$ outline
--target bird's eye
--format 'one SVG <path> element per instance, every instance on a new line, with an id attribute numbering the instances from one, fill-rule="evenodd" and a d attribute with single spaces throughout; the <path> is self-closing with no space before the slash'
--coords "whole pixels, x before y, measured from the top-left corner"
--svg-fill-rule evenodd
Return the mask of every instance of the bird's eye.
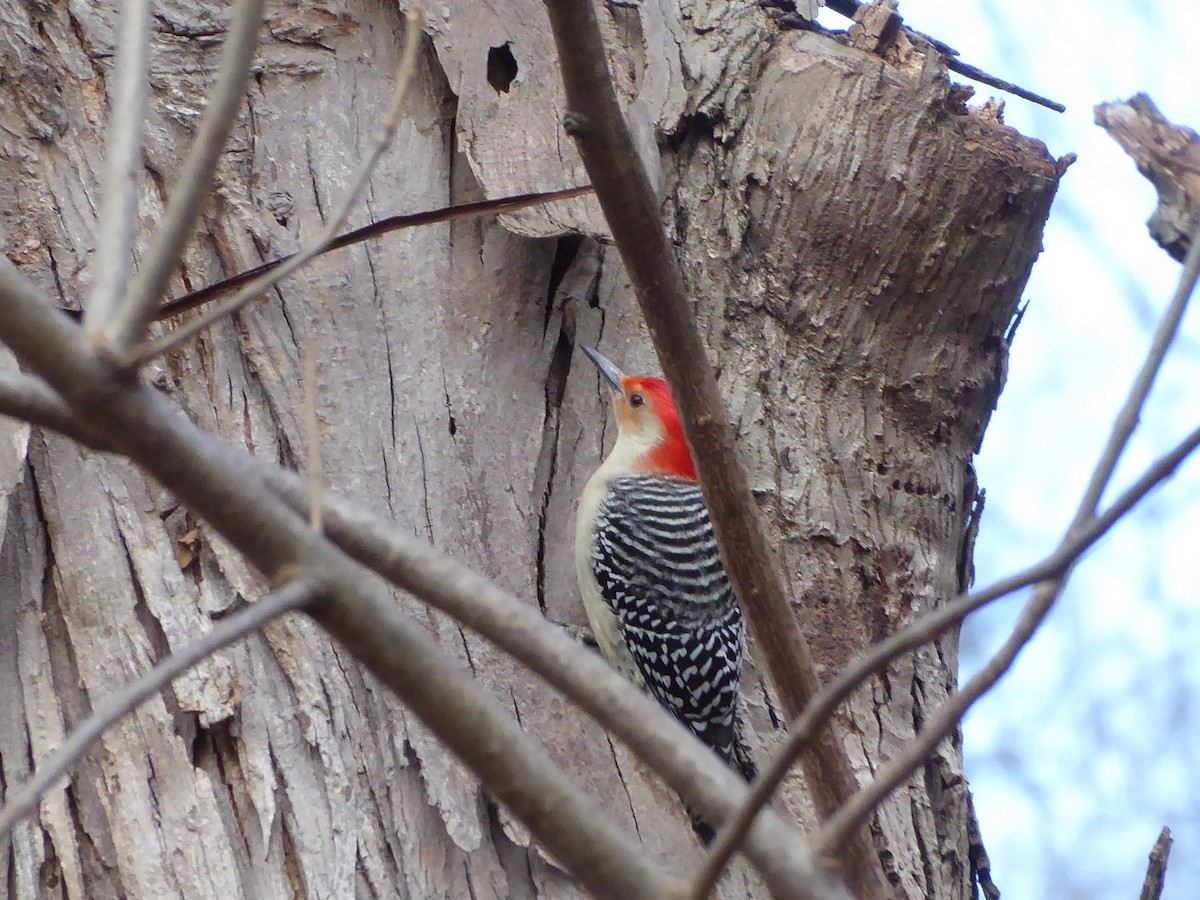
<path id="1" fill-rule="evenodd" d="M 641 407 L 644 403 L 644 398 L 639 394 L 635 393 L 629 396 L 629 401 L 632 407 Z"/>

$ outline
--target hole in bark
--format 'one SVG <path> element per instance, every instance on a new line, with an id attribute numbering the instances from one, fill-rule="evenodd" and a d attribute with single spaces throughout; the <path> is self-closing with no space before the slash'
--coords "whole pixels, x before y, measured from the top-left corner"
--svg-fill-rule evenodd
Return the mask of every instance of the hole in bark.
<path id="1" fill-rule="evenodd" d="M 457 424 L 456 419 L 453 413 L 453 408 L 451 399 L 447 388 L 444 394 L 446 407 L 448 416 L 448 428 L 449 434 L 453 439 L 457 433 Z"/>
<path id="2" fill-rule="evenodd" d="M 174 728 L 175 732 L 189 749 L 189 755 L 194 768 L 203 768 L 206 760 L 211 757 L 211 749 L 208 732 L 201 726 L 198 713 L 191 711 L 180 711 L 174 715 Z"/>
<path id="3" fill-rule="evenodd" d="M 499 93 L 507 93 L 518 72 L 518 66 L 509 44 L 505 44 L 490 48 L 488 53 L 487 68 L 487 78 L 490 85 Z"/>
<path id="4" fill-rule="evenodd" d="M 583 240 L 583 235 L 568 235 L 557 239 L 555 256 L 553 261 L 549 280 L 547 298 L 548 303 L 553 301 L 555 295 L 567 271 L 576 258 Z"/>
<path id="5" fill-rule="evenodd" d="M 554 308 L 554 301 L 563 280 L 568 270 L 576 258 L 583 239 L 583 235 L 568 235 L 557 240 L 555 256 L 552 265 L 548 284 L 543 323 L 544 332 L 548 329 Z"/>

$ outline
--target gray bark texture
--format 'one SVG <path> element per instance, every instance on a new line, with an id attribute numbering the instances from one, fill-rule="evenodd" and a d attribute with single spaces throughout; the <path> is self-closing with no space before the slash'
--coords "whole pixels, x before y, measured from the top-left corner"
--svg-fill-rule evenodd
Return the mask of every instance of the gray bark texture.
<path id="1" fill-rule="evenodd" d="M 997 107 L 967 108 L 937 62 L 902 37 L 878 49 L 811 32 L 784 32 L 753 2 L 653 0 L 601 8 L 615 81 L 657 186 L 746 460 L 814 652 L 828 672 L 969 583 L 972 529 L 981 504 L 970 464 L 1003 381 L 1007 329 L 1034 259 L 1060 171 L 1043 146 L 1004 127 Z M 613 435 L 595 370 L 574 348 L 593 343 L 631 372 L 656 369 L 652 349 L 594 201 L 585 198 L 505 218 L 429 226 L 328 256 L 152 368 L 157 384 L 206 429 L 266 457 L 302 468 L 307 458 L 301 378 L 304 341 L 318 347 L 319 414 L 326 484 L 389 516 L 563 622 L 584 623 L 571 563 L 574 503 Z M 12 898 L 573 897 L 579 891 L 415 720 L 310 621 L 291 617 L 209 661 L 121 723 L 0 850 L 0 882 Z M 0 466 L 0 791 L 24 783 L 35 765 L 98 701 L 264 588 L 240 557 L 131 465 L 5 420 Z M 294 250 L 318 231 L 375 135 L 399 56 L 402 11 L 377 0 L 272 1 L 253 80 L 205 216 L 172 289 L 178 294 Z M 564 101 L 540 0 L 422 2 L 428 36 L 404 124 L 352 224 L 463 201 L 582 184 L 587 178 L 562 125 Z M 112 3 L 0 2 L 0 240 L 13 262 L 64 303 L 79 304 L 91 275 L 116 15 Z M 398 599 L 658 857 L 680 873 L 694 872 L 701 854 L 677 798 L 600 728 L 484 642 L 404 597 Z M 898 897 L 972 897 L 971 802 L 955 739 L 878 810 L 871 832 Z M 188 147 L 214 73 L 228 8 L 206 0 L 157 2 L 138 247 L 144 249 Z M 839 717 L 862 780 L 904 743 L 956 683 L 956 637 L 946 636 L 864 687 Z M 777 742 L 781 713 L 751 654 L 745 690 L 757 756 Z M 725 897 L 763 895 L 749 871 L 736 866 L 721 885 Z M 779 802 L 807 826 L 813 824 L 800 776 Z"/>

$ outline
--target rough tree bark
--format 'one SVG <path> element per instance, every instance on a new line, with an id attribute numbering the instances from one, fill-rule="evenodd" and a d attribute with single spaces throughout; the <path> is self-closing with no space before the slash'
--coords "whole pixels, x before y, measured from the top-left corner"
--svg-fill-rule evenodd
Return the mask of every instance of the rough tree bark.
<path id="1" fill-rule="evenodd" d="M 760 500 L 769 515 L 810 641 L 830 671 L 967 583 L 978 498 L 970 463 L 1003 380 L 1006 329 L 1039 246 L 1039 234 L 1061 170 L 1041 146 L 1003 127 L 996 106 L 967 109 L 936 63 L 902 37 L 882 47 L 778 29 L 754 3 L 616 4 L 602 10 L 615 75 L 665 204 Z M 302 466 L 306 457 L 299 372 L 305 335 L 319 347 L 320 414 L 327 483 L 389 515 L 563 621 L 583 622 L 570 559 L 574 501 L 611 435 L 595 373 L 573 348 L 591 342 L 631 371 L 655 367 L 622 272 L 591 201 L 573 201 L 503 221 L 432 226 L 328 257 L 159 365 L 156 379 L 204 427 L 269 457 Z M 399 705 L 309 623 L 293 618 L 211 661 L 120 725 L 2 852 L 11 897 L 572 897 L 577 891 Z M 92 704 L 261 588 L 241 559 L 129 465 L 3 422 L 0 452 L 0 787 L 17 784 Z M 271 4 L 252 87 L 199 234 L 174 285 L 178 293 L 298 248 L 341 194 L 389 96 L 401 28 L 398 8 L 369 0 Z M 540 0 L 424 3 L 430 36 L 407 121 L 355 220 L 583 182 L 582 168 L 562 130 L 562 97 Z M 12 260 L 65 303 L 78 303 L 89 278 L 114 24 L 111 5 L 2 3 L 0 239 Z M 402 599 L 656 854 L 688 872 L 700 855 L 677 801 L 601 730 L 482 642 Z M 972 814 L 957 741 L 879 811 L 872 832 L 898 895 L 948 898 L 972 895 Z M 161 211 L 212 77 L 227 10 L 221 3 L 157 3 L 140 242 Z M 841 718 L 862 776 L 901 745 L 955 682 L 957 641 L 949 636 L 863 689 Z M 779 712 L 752 665 L 746 688 L 759 754 L 774 742 Z M 728 897 L 762 892 L 740 867 L 723 884 Z M 801 783 L 784 800 L 802 821 L 812 821 Z"/>

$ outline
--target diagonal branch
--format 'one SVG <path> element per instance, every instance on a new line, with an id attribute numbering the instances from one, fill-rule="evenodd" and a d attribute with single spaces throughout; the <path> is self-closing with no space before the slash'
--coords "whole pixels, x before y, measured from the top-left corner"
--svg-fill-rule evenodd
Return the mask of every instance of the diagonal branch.
<path id="1" fill-rule="evenodd" d="M 1069 531 L 1079 528 L 1092 516 L 1130 438 L 1140 419 L 1142 409 L 1169 349 L 1177 334 L 1200 274 L 1200 222 L 1193 229 L 1191 244 L 1176 290 L 1153 338 L 1145 360 L 1115 421 L 1110 437 L 1096 466 Z"/>
<path id="2" fill-rule="evenodd" d="M 208 194 L 217 162 L 224 149 L 238 109 L 241 105 L 262 18 L 264 0 L 241 0 L 237 7 L 223 47 L 218 83 L 208 97 L 208 106 L 162 221 L 157 228 L 150 248 L 130 289 L 98 335 L 117 358 L 122 358 L 144 334 L 165 291 Z"/>
<path id="3" fill-rule="evenodd" d="M 769 553 L 762 524 L 734 445 L 732 431 L 687 298 L 679 268 L 661 222 L 661 210 L 621 112 L 611 80 L 593 3 L 574 0 L 546 0 L 568 102 L 567 130 L 573 135 L 627 270 L 664 371 L 682 413 L 684 431 L 695 458 L 703 492 L 726 569 L 766 658 L 767 665 L 790 718 L 797 716 L 821 686 L 809 648 L 792 613 L 774 560 Z M 803 756 L 807 782 L 819 815 L 830 816 L 857 787 L 851 764 L 830 722 Z M 859 832 L 849 844 L 844 870 L 855 895 L 868 898 L 886 894 L 878 858 L 865 833 Z"/>
<path id="4" fill-rule="evenodd" d="M 257 631 L 278 616 L 297 610 L 318 596 L 320 589 L 316 581 L 302 577 L 217 623 L 210 632 L 190 643 L 109 697 L 83 722 L 51 756 L 40 763 L 33 778 L 10 796 L 0 813 L 0 840 L 4 837 L 19 820 L 33 812 L 45 794 L 85 756 L 106 730 L 160 691 L 175 678 L 227 646 Z"/>
<path id="5" fill-rule="evenodd" d="M 324 252 L 335 238 L 393 139 L 402 119 L 403 103 L 414 72 L 421 33 L 422 18 L 419 12 L 411 11 L 406 14 L 405 41 L 390 103 L 382 122 L 380 132 L 370 152 L 360 163 L 347 193 L 338 209 L 315 240 L 300 252 L 260 275 L 230 298 L 205 311 L 202 315 L 159 338 L 136 348 L 130 362 L 138 366 L 174 348 L 220 319 L 236 311 L 275 283 L 296 271 Z"/>
<path id="6" fill-rule="evenodd" d="M 120 30 L 116 48 L 110 104 L 112 112 L 107 131 L 106 162 L 102 187 L 102 200 L 97 224 L 98 248 L 95 279 L 86 308 L 85 327 L 90 336 L 107 327 L 125 293 L 132 264 L 133 244 L 137 218 L 138 183 L 141 170 L 141 140 L 149 88 L 150 22 L 150 0 L 130 0 L 122 6 Z"/>
<path id="7" fill-rule="evenodd" d="M 592 193 L 590 184 L 561 190 L 523 194 L 453 205 L 436 209 L 388 217 L 339 235 L 323 249 L 322 255 L 403 229 L 490 215 L 500 215 Z M 296 254 L 289 254 L 172 299 L 155 310 L 154 320 L 160 321 L 198 308 L 291 261 Z M 81 311 L 60 306 L 61 313 L 75 320 L 82 318 Z"/>
<path id="8" fill-rule="evenodd" d="M 1007 672 L 1017 656 L 1040 626 L 1064 588 L 1071 567 L 1057 577 L 1039 584 L 1008 639 L 984 667 L 939 709 L 900 754 L 877 771 L 874 779 L 848 802 L 817 834 L 818 847 L 827 853 L 855 833 L 882 799 L 909 777 L 921 765 L 938 743 L 954 731 L 966 710 Z M 1200 274 L 1200 225 L 1192 235 L 1191 247 L 1177 289 L 1154 335 L 1145 360 L 1114 423 L 1113 428 L 1063 542 L 1069 541 L 1080 534 L 1095 517 L 1094 512 L 1139 419 L 1142 409 L 1177 331 Z"/>
<path id="9" fill-rule="evenodd" d="M 592 188 L 588 185 L 561 190 L 524 194 L 448 206 L 433 210 L 392 216 L 342 234 L 329 242 L 321 253 L 326 253 L 403 229 L 489 215 L 499 215 L 591 193 Z M 156 309 L 155 318 L 161 320 L 195 309 L 246 284 L 259 276 L 272 271 L 294 259 L 295 253 L 258 266 L 176 298 Z M 75 311 L 63 309 L 69 316 Z"/>
<path id="10" fill-rule="evenodd" d="M 1052 100 L 1023 87 L 990 74 L 979 68 L 952 56 L 943 55 L 943 61 L 948 69 L 971 79 L 1059 113 L 1063 113 L 1067 110 L 1064 104 Z"/>

